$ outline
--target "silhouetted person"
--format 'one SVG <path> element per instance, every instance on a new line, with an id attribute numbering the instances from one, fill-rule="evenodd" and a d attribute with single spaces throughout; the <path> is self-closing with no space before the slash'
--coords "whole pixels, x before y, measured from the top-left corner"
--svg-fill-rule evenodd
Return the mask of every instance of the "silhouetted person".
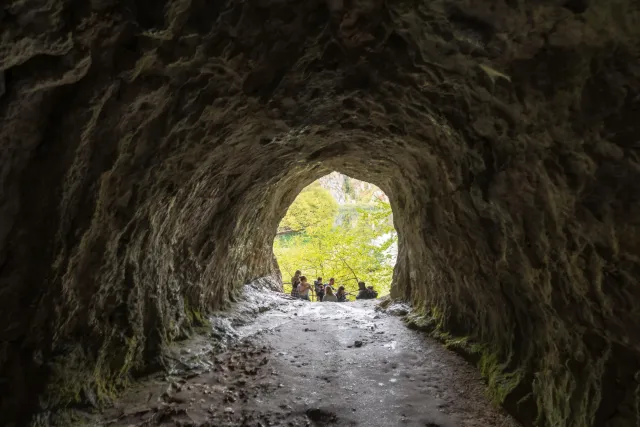
<path id="1" fill-rule="evenodd" d="M 315 291 L 318 301 L 322 301 L 325 293 L 324 286 L 322 281 L 322 277 L 318 277 L 316 281 L 314 281 L 314 285 Z"/>
<path id="2" fill-rule="evenodd" d="M 301 271 L 297 270 L 291 280 L 292 289 L 291 292 L 291 296 L 297 297 L 297 288 L 300 283 Z"/>
<path id="3" fill-rule="evenodd" d="M 359 291 L 356 297 L 356 299 L 372 299 L 377 297 L 377 293 L 373 288 L 372 286 L 368 287 L 367 288 L 365 282 L 359 282 L 358 285 L 359 287 Z"/>

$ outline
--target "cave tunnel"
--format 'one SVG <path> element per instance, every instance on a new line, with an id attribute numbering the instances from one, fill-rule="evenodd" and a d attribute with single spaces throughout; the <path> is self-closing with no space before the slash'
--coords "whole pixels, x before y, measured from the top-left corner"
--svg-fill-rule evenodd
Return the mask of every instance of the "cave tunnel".
<path id="1" fill-rule="evenodd" d="M 357 299 L 362 283 L 370 288 L 369 296 L 382 297 L 390 294 L 394 269 L 398 251 L 398 235 L 393 223 L 393 211 L 388 197 L 384 191 L 374 184 L 334 171 L 315 180 L 300 192 L 279 223 L 273 243 L 273 250 L 282 279 L 284 293 L 296 296 L 298 277 L 305 277 L 311 286 L 308 295 L 311 301 L 322 302 L 327 287 L 331 288 L 329 299 L 333 300 L 333 291 L 341 290 L 339 303 Z"/>
<path id="2" fill-rule="evenodd" d="M 190 327 L 193 313 L 223 309 L 249 281 L 266 276 L 281 281 L 271 248 L 278 222 L 303 186 L 334 170 L 377 185 L 390 197 L 400 244 L 391 297 L 406 300 L 429 332 L 474 343 L 469 350 L 504 406 L 528 426 L 636 426 L 640 421 L 640 128 L 640 12 L 635 1 L 412 1 L 269 0 L 249 2 L 195 0 L 175 2 L 31 0 L 0 5 L 0 390 L 2 420 L 17 426 L 40 414 L 89 400 L 106 401 L 136 375 L 153 367 L 164 346 Z"/>

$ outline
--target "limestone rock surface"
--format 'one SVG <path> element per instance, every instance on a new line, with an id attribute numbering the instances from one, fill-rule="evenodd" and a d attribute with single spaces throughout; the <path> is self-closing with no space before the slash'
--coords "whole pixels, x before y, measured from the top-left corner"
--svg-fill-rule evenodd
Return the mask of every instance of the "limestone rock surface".
<path id="1" fill-rule="evenodd" d="M 400 240 L 393 295 L 408 299 L 438 331 L 471 343 L 497 400 L 530 426 L 636 426 L 640 419 L 640 17 L 637 0 L 257 0 L 247 1 L 215 0 L 5 0 L 0 6 L 0 412 L 4 421 L 20 424 L 37 412 L 36 422 L 45 422 L 47 412 L 86 401 L 99 405 L 136 375 L 153 366 L 165 342 L 178 337 L 205 312 L 225 306 L 250 279 L 280 275 L 270 247 L 280 219 L 303 186 L 334 170 L 379 186 L 389 195 Z"/>

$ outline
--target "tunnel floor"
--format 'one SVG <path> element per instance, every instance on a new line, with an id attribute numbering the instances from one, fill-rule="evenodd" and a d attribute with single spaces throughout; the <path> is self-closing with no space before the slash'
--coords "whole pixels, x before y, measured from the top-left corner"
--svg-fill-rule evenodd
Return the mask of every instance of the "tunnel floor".
<path id="1" fill-rule="evenodd" d="M 130 390 L 111 408 L 100 414 L 94 424 L 114 426 L 375 426 L 507 427 L 519 424 L 490 403 L 485 394 L 485 387 L 475 368 L 431 339 L 418 332 L 407 329 L 399 318 L 375 310 L 376 301 L 363 301 L 348 303 L 311 303 L 281 299 L 279 306 L 256 316 L 255 321 L 235 329 L 235 342 L 221 351 L 212 351 L 204 337 L 194 339 L 180 349 L 180 354 L 210 360 L 201 360 L 209 369 L 193 372 L 175 372 L 171 375 L 145 380 Z"/>

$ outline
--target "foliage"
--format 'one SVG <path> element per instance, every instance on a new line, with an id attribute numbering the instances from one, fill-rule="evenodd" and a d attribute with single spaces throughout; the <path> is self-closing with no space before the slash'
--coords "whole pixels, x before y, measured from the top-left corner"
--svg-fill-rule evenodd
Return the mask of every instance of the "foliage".
<path id="1" fill-rule="evenodd" d="M 303 231 L 311 226 L 316 226 L 324 224 L 330 224 L 338 211 L 338 205 L 329 192 L 323 188 L 316 182 L 305 188 L 298 196 L 290 208 L 278 227 L 278 234 Z"/>
<path id="2" fill-rule="evenodd" d="M 298 211 L 288 213 L 291 217 L 289 224 L 310 224 L 302 232 L 287 236 L 279 236 L 274 242 L 274 250 L 286 283 L 296 270 L 300 270 L 311 280 L 321 276 L 326 284 L 330 277 L 335 277 L 337 286 L 344 285 L 348 292 L 357 293 L 357 281 L 364 281 L 369 285 L 373 285 L 381 297 L 389 292 L 395 259 L 392 246 L 398 241 L 391 219 L 391 206 L 381 200 L 376 203 L 360 206 L 348 214 L 348 221 L 334 221 L 337 215 L 337 210 L 328 218 L 324 206 L 308 209 L 321 209 L 321 212 L 305 212 L 305 218 L 301 220 L 296 217 Z M 312 222 L 307 218 L 316 218 Z M 285 291 L 291 290 L 285 286 Z"/>
<path id="3" fill-rule="evenodd" d="M 353 188 L 351 184 L 351 178 L 347 176 L 344 176 L 343 185 L 343 189 L 344 193 L 352 198 L 352 199 L 355 198 L 355 194 L 353 190 Z"/>

